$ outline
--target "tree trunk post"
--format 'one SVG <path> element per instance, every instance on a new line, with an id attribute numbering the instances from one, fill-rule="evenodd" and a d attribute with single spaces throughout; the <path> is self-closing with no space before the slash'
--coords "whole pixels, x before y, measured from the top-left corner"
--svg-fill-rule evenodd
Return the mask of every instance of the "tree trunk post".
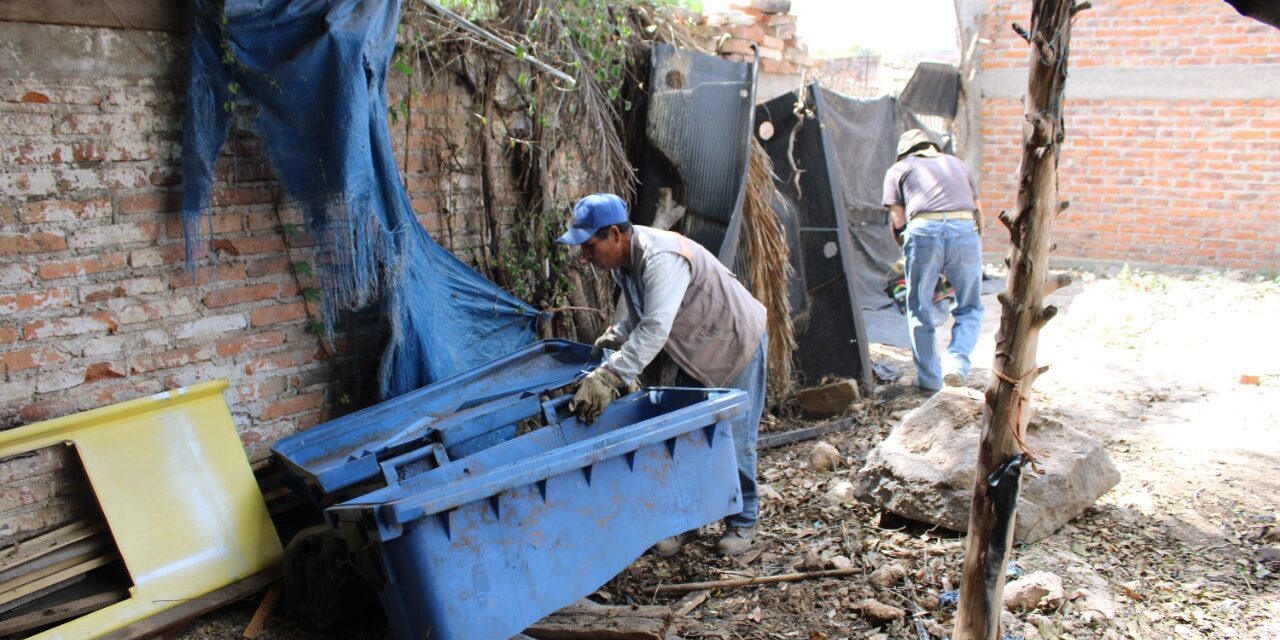
<path id="1" fill-rule="evenodd" d="M 1046 295 L 1070 283 L 1070 274 L 1049 274 L 1048 266 L 1053 220 L 1067 205 L 1058 200 L 1057 169 L 1060 147 L 1064 138 L 1062 106 L 1072 19 L 1090 3 L 1073 4 L 1072 0 L 1033 0 L 1030 32 L 1016 24 L 1012 26 L 1031 46 L 1028 92 L 1024 100 L 1023 145 L 1015 213 L 1002 212 L 998 219 L 1010 232 L 1012 246 L 1007 261 L 1009 272 L 1005 291 L 997 296 L 1002 308 L 991 381 L 986 391 L 981 439 L 954 635 L 955 640 L 994 640 L 998 638 L 1006 562 L 1010 549 L 1022 464 L 1034 463 L 1034 453 L 1026 448 L 1023 438 L 1031 410 L 1026 397 L 1035 378 L 1048 368 L 1036 365 L 1036 354 L 1039 330 L 1057 313 L 1056 307 L 1042 305 Z"/>

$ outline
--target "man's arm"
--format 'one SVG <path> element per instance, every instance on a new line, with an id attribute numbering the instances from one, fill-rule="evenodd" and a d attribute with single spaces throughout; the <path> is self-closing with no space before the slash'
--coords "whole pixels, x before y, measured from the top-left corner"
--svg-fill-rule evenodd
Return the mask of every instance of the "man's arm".
<path id="1" fill-rule="evenodd" d="M 625 294 L 621 294 L 618 298 L 615 310 L 613 323 L 605 330 L 600 339 L 608 339 L 620 343 L 626 339 L 635 326 L 636 321 L 631 314 L 625 298 Z"/>
<path id="2" fill-rule="evenodd" d="M 882 194 L 882 204 L 889 209 L 891 232 L 899 246 L 903 245 L 904 240 L 897 231 L 904 228 L 907 222 L 906 218 L 904 194 L 902 192 L 901 180 L 905 165 L 900 162 L 894 164 L 886 173 L 883 183 Z"/>
<path id="3" fill-rule="evenodd" d="M 981 212 L 982 206 L 975 177 L 970 169 L 966 166 L 966 171 L 968 171 L 968 182 L 971 189 L 972 198 L 974 206 L 974 220 L 977 233 L 981 235 L 983 228 L 983 224 Z"/>
<path id="4" fill-rule="evenodd" d="M 625 383 L 630 385 L 666 344 L 673 323 L 691 279 L 691 270 L 687 261 L 677 254 L 661 253 L 648 259 L 643 280 L 644 309 L 641 316 L 618 351 L 611 355 L 606 365 L 611 370 Z"/>
<path id="5" fill-rule="evenodd" d="M 905 208 L 901 205 L 892 205 L 889 207 L 891 228 L 894 232 L 893 234 L 896 242 L 901 246 L 904 240 L 897 232 L 898 229 L 905 227 L 906 221 Z"/>
<path id="6" fill-rule="evenodd" d="M 975 194 L 974 201 L 974 219 L 977 233 L 981 235 L 983 230 L 982 205 L 980 199 Z"/>

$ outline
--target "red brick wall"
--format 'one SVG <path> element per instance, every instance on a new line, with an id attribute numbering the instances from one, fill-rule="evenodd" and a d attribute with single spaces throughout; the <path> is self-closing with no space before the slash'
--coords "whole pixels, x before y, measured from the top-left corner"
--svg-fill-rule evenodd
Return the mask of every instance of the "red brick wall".
<path id="1" fill-rule="evenodd" d="M 1055 257 L 1167 265 L 1273 270 L 1280 267 L 1280 117 L 1280 99 L 1072 99 L 1073 79 L 1067 80 L 1066 137 L 1060 169 L 1060 197 L 1071 200 L 1071 207 L 1058 221 L 1053 235 L 1059 247 Z M 1080 16 L 1073 31 L 1070 65 L 1082 78 L 1088 68 L 1109 67 L 1171 68 L 1194 66 L 1277 64 L 1280 60 L 1280 31 L 1237 15 L 1224 1 L 1196 0 L 1155 2 L 1127 0 L 1099 3 Z M 981 172 L 984 205 L 991 214 L 1014 208 L 1023 112 L 1018 98 L 984 98 L 982 108 L 983 158 Z M 1010 22 L 1028 23 L 1030 1 L 990 3 L 984 26 L 983 71 L 1028 68 L 1028 48 L 1009 26 Z M 1004 252 L 1008 235 L 998 223 L 987 226 L 987 251 Z"/>
<path id="2" fill-rule="evenodd" d="M 311 258 L 305 234 L 284 234 L 283 223 L 301 224 L 299 212 L 281 203 L 280 189 L 258 142 L 240 122 L 217 168 L 212 220 L 214 253 L 193 276 L 186 270 L 179 207 L 185 38 L 180 34 L 0 22 L 0 41 L 49 42 L 49 51 L 23 51 L 34 62 L 0 83 L 0 376 L 0 429 L 60 416 L 210 379 L 227 377 L 231 384 L 225 396 L 250 456 L 261 455 L 273 440 L 375 400 L 376 364 L 381 342 L 376 325 L 338 336 L 335 355 L 318 337 L 302 290 L 316 285 L 313 278 L 299 276 L 291 265 Z M 423 223 L 442 244 L 469 261 L 481 243 L 482 207 L 478 145 L 470 94 L 448 73 L 439 74 L 392 129 L 410 195 Z M 84 510 L 66 454 L 46 450 L 37 456 L 0 462 L 0 538 L 49 527 Z M 509 223 L 516 200 L 511 171 L 494 171 L 497 218 Z"/>

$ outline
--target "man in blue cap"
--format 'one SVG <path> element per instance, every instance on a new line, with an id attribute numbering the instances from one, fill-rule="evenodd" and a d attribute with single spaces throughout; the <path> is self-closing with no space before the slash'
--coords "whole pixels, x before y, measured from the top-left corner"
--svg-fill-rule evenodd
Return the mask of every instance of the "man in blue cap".
<path id="1" fill-rule="evenodd" d="M 725 533 L 718 543 L 719 552 L 730 555 L 745 552 L 754 540 L 758 509 L 756 470 L 758 427 L 765 400 L 767 338 L 765 309 L 709 251 L 680 234 L 628 223 L 626 204 L 614 194 L 593 194 L 575 203 L 571 227 L 557 242 L 580 247 L 584 258 L 599 268 L 608 269 L 623 293 L 613 323 L 596 342 L 596 347 L 615 351 L 583 380 L 570 405 L 585 421 L 597 418 L 625 386 L 631 383 L 662 349 L 685 373 L 705 387 L 743 389 L 751 396 L 751 416 L 733 432 L 743 498 L 743 511 L 725 519 Z M 691 536 L 687 533 L 658 542 L 654 550 L 662 557 L 674 555 Z"/>

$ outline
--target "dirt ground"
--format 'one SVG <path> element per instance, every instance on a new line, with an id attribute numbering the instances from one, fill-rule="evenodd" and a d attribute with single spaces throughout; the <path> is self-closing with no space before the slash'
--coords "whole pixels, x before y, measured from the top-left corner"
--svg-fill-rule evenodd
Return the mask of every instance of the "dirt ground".
<path id="1" fill-rule="evenodd" d="M 1068 599 L 1056 608 L 1006 616 L 1005 638 L 1280 638 L 1280 346 L 1273 325 L 1280 317 L 1280 278 L 1213 275 L 1178 277 L 1125 270 L 1108 278 L 1079 272 L 1076 284 L 1054 295 L 1062 312 L 1041 334 L 1039 362 L 1053 367 L 1034 384 L 1034 407 L 1103 440 L 1123 480 L 1075 521 L 1040 543 L 1014 547 L 1013 572 L 1048 571 L 1062 578 Z M 856 569 L 852 576 L 717 590 L 676 622 L 672 632 L 684 638 L 799 638 L 813 640 L 848 638 L 941 638 L 949 633 L 963 553 L 963 539 L 944 532 L 883 528 L 879 512 L 859 503 L 831 504 L 824 497 L 829 488 L 856 475 L 867 453 L 923 397 L 905 392 L 910 373 L 909 352 L 877 346 L 874 359 L 904 369 L 905 379 L 879 388 L 877 397 L 853 407 L 863 426 L 825 438 L 843 457 L 834 471 L 815 471 L 807 462 L 813 441 L 761 453 L 762 523 L 757 545 L 743 557 L 723 560 L 711 552 L 719 527 L 713 526 L 675 558 L 642 557 L 592 598 L 607 604 L 675 604 L 683 594 L 657 593 L 657 586 L 843 567 Z M 255 605 L 246 601 L 190 624 L 178 638 L 238 638 Z M 999 305 L 990 300 L 971 385 L 983 389 L 987 381 Z M 276 615 L 261 638 L 318 638 Z M 875 587 L 871 573 L 899 565 L 906 576 Z M 884 604 L 903 610 L 902 619 L 873 623 Z M 805 425 L 785 421 L 767 426 L 770 431 Z M 385 630 L 371 630 L 365 637 L 383 637 Z"/>

